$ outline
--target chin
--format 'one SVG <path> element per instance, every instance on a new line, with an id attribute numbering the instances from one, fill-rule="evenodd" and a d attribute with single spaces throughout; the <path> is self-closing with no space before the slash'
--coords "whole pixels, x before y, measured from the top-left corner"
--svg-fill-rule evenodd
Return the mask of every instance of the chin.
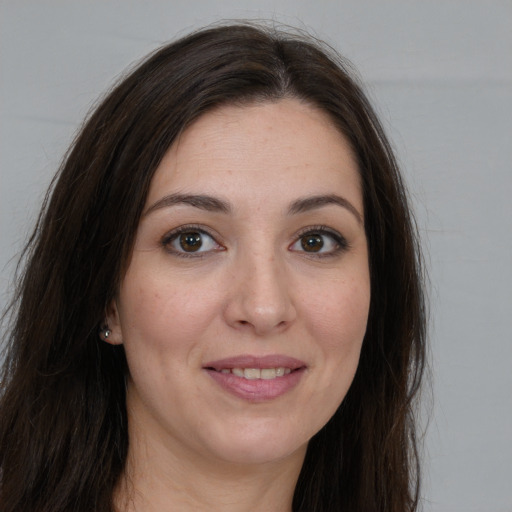
<path id="1" fill-rule="evenodd" d="M 264 464 L 275 462 L 292 457 L 304 457 L 309 439 L 299 438 L 296 433 L 274 424 L 262 426 L 253 424 L 238 429 L 234 432 L 230 429 L 225 429 L 222 437 L 212 448 L 216 453 L 216 457 L 230 463 L 241 465 Z"/>

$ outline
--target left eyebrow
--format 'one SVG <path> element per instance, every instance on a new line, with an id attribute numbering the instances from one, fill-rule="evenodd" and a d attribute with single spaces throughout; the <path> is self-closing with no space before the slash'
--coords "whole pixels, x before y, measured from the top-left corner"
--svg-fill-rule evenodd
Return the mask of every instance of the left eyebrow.
<path id="1" fill-rule="evenodd" d="M 293 215 L 306 212 L 324 207 L 325 206 L 332 204 L 340 206 L 344 208 L 354 215 L 360 225 L 364 224 L 362 216 L 354 206 L 346 199 L 340 196 L 333 194 L 329 195 L 319 195 L 298 199 L 291 204 L 288 210 L 288 215 Z"/>
<path id="2" fill-rule="evenodd" d="M 206 195 L 194 194 L 172 194 L 163 197 L 150 206 L 143 214 L 143 217 L 154 211 L 162 208 L 175 206 L 181 204 L 186 204 L 193 207 L 207 211 L 225 213 L 229 213 L 231 210 L 230 205 L 224 201 L 214 197 Z"/>

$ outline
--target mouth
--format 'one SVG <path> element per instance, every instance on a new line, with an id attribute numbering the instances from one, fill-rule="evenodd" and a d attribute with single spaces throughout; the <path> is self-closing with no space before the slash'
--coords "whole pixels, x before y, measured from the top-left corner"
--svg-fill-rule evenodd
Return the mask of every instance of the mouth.
<path id="1" fill-rule="evenodd" d="M 290 374 L 293 370 L 291 368 L 281 367 L 275 368 L 227 368 L 222 368 L 219 373 L 228 374 L 232 374 L 245 379 L 250 380 L 261 379 L 266 380 L 270 380 Z M 210 370 L 219 371 L 212 368 L 206 368 Z"/>
<path id="2" fill-rule="evenodd" d="M 224 390 L 237 397 L 252 402 L 262 402 L 274 399 L 292 390 L 300 381 L 306 369 L 306 364 L 302 361 L 282 355 L 273 355 L 264 357 L 246 356 L 240 356 L 207 363 L 203 368 Z"/>

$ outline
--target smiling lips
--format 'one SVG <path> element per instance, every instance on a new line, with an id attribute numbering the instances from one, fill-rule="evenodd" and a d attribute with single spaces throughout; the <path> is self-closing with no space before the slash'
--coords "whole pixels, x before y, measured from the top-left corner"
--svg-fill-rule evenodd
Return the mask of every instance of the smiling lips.
<path id="1" fill-rule="evenodd" d="M 223 389 L 238 397 L 251 402 L 264 402 L 278 397 L 288 392 L 298 384 L 306 368 L 305 363 L 294 358 L 280 355 L 275 355 L 260 357 L 246 355 L 230 358 L 207 363 L 203 368 Z"/>
<path id="2" fill-rule="evenodd" d="M 279 367 L 277 368 L 232 368 L 234 369 L 225 368 L 221 369 L 221 373 L 227 374 L 231 373 L 237 376 L 250 380 L 259 379 L 270 380 L 278 377 L 282 377 L 287 374 L 291 373 L 291 368 Z"/>

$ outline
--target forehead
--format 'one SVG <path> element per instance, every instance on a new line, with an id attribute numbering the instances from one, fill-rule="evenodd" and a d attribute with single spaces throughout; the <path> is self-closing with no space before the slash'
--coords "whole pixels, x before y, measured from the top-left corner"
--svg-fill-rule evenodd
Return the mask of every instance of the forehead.
<path id="1" fill-rule="evenodd" d="M 325 194 L 339 192 L 350 197 L 357 207 L 362 208 L 359 174 L 352 151 L 347 141 L 325 113 L 296 99 L 284 99 L 279 101 L 253 104 L 245 106 L 224 106 L 203 115 L 185 130 L 165 155 L 154 176 L 147 202 L 158 200 L 161 195 L 172 192 L 193 192 L 198 191 L 223 196 L 229 201 L 238 197 L 243 201 L 244 195 L 259 196 L 261 201 L 279 189 L 283 197 L 290 195 L 291 201 L 298 194 Z"/>

